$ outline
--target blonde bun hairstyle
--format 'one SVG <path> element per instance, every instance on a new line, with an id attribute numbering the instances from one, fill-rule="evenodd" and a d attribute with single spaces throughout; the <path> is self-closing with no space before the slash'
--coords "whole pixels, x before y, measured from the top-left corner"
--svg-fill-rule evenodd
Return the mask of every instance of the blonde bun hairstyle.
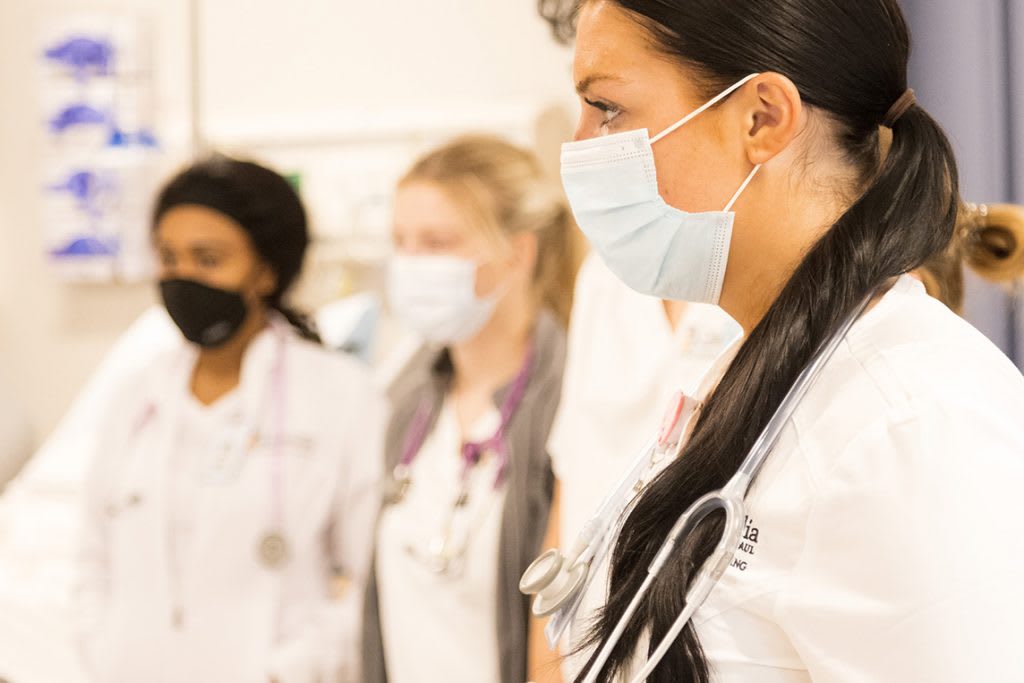
<path id="1" fill-rule="evenodd" d="M 1009 284 L 1024 277 L 1024 206 L 1009 204 L 965 204 L 961 210 L 954 238 L 948 249 L 925 264 L 917 271 L 928 292 L 958 313 L 962 312 L 964 296 L 963 269 L 965 265 L 982 278 L 994 283 Z"/>

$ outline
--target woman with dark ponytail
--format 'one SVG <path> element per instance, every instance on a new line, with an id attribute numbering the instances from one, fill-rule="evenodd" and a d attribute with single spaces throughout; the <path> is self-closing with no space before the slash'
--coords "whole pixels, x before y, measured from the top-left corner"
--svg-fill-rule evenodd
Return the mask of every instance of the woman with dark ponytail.
<path id="1" fill-rule="evenodd" d="M 805 367 L 851 316 L 861 314 L 788 419 L 774 449 L 746 497 L 743 538 L 720 581 L 646 681 L 665 682 L 929 681 L 944 682 L 1024 680 L 1024 648 L 1021 523 L 1015 502 L 1024 486 L 1024 378 L 995 347 L 906 276 L 948 248 L 960 207 L 956 163 L 945 135 L 907 88 L 908 31 L 897 0 L 585 0 L 580 7 L 574 73 L 583 108 L 576 139 L 562 150 L 563 179 L 579 225 L 615 274 L 640 292 L 662 298 L 717 303 L 743 326 L 745 338 L 701 402 L 678 453 L 650 467 L 625 514 L 605 569 L 606 603 L 594 613 L 578 613 L 571 633 L 581 655 L 578 681 L 632 681 L 684 608 L 688 587 L 721 538 L 722 516 L 711 516 L 675 547 L 632 615 L 626 614 L 670 530 L 688 506 L 731 479 Z M 614 642 L 604 663 L 597 653 Z"/>
<path id="2" fill-rule="evenodd" d="M 301 318 L 283 303 L 301 269 L 309 238 L 305 211 L 297 193 L 281 175 L 255 163 L 217 156 L 196 162 L 171 179 L 158 196 L 152 225 L 159 257 L 159 292 L 168 313 L 183 335 L 177 347 L 159 355 L 116 391 L 107 419 L 96 427 L 100 442 L 87 489 L 77 598 L 82 650 L 91 679 L 99 683 L 158 681 L 285 683 L 351 683 L 358 680 L 357 653 L 363 591 L 369 567 L 372 524 L 377 511 L 379 452 L 385 410 L 367 370 L 358 362 L 322 348 Z"/>

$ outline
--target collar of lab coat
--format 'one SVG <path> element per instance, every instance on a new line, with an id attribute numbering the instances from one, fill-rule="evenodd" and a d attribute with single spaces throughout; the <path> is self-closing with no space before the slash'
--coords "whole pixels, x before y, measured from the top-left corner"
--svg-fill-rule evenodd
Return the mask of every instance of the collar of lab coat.
<path id="1" fill-rule="evenodd" d="M 272 371 L 279 344 L 285 344 L 281 352 L 286 352 L 290 334 L 289 325 L 278 314 L 271 312 L 268 318 L 268 323 L 252 340 L 244 351 L 238 386 L 232 391 L 239 392 L 243 409 L 248 416 L 262 409 L 263 398 L 272 388 Z M 168 401 L 183 401 L 190 390 L 189 383 L 199 352 L 196 346 L 183 341 L 183 348 L 179 355 L 179 361 L 170 364 L 170 377 L 158 378 L 154 388 L 155 404 L 164 404 Z M 285 381 L 288 376 L 287 364 L 284 369 Z"/>

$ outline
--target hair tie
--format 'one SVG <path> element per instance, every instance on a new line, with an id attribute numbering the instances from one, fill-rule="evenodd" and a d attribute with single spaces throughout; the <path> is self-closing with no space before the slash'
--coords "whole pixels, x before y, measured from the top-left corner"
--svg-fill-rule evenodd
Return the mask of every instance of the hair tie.
<path id="1" fill-rule="evenodd" d="M 908 88 L 890 108 L 883 118 L 881 125 L 887 128 L 892 129 L 899 119 L 903 117 L 909 109 L 915 105 L 917 101 L 915 93 L 913 89 Z"/>

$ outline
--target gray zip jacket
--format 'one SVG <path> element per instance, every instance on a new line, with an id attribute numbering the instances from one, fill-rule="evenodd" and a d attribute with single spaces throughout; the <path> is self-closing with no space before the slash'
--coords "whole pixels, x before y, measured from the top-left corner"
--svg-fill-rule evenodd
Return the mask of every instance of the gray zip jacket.
<path id="1" fill-rule="evenodd" d="M 527 646 L 529 622 L 529 600 L 517 590 L 521 575 L 540 551 L 547 524 L 553 489 L 553 478 L 547 446 L 548 439 L 560 397 L 565 355 L 565 332 L 554 316 L 546 311 L 539 315 L 535 328 L 533 366 L 529 384 L 520 405 L 509 425 L 506 436 L 509 453 L 508 487 L 500 527 L 497 630 L 499 642 L 501 683 L 523 683 L 527 678 Z M 414 357 L 390 390 L 392 415 L 385 441 L 385 471 L 390 473 L 400 459 L 408 428 L 424 397 L 432 396 L 431 430 L 437 419 L 454 370 L 448 352 L 423 350 Z M 387 683 L 387 678 L 377 596 L 375 565 L 367 585 L 363 642 L 363 683 Z M 501 407 L 511 387 L 506 385 L 493 398 L 495 406 Z"/>

